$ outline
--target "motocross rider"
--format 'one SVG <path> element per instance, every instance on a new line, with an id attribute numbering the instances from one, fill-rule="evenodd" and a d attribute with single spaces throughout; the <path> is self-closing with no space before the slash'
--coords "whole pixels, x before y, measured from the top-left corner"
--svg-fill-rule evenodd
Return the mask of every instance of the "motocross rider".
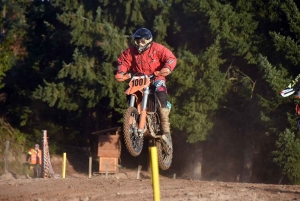
<path id="1" fill-rule="evenodd" d="M 117 61 L 118 62 L 117 71 L 115 75 L 115 79 L 120 82 L 124 81 L 130 77 L 130 74 L 125 74 L 129 71 L 132 71 L 134 73 L 143 73 L 147 75 L 155 74 L 156 76 L 154 83 L 156 94 L 158 98 L 161 105 L 159 109 L 161 120 L 161 124 L 164 134 L 170 134 L 170 127 L 169 118 L 170 106 L 168 100 L 167 92 L 166 81 L 165 77 L 171 73 L 174 69 L 176 65 L 177 60 L 173 53 L 167 48 L 159 43 L 153 42 L 153 38 L 152 34 L 148 29 L 144 28 L 140 28 L 134 33 L 132 37 L 134 40 L 135 45 L 128 48 L 120 55 Z"/>

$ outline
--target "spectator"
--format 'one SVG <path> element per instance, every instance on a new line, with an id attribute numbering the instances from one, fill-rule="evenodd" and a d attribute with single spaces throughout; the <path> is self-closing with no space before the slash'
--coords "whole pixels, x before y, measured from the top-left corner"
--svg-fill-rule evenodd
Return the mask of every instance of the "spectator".
<path id="1" fill-rule="evenodd" d="M 36 144 L 34 148 L 29 150 L 26 160 L 28 164 L 29 163 L 34 170 L 34 176 L 35 178 L 39 178 L 41 177 L 41 173 L 42 157 L 42 150 L 39 149 L 39 144 Z"/>

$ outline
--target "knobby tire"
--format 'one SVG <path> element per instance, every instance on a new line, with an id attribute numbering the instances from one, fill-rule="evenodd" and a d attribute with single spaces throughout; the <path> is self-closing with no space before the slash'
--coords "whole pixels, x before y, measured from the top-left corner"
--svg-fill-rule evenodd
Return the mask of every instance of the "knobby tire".
<path id="1" fill-rule="evenodd" d="M 125 144 L 127 148 L 127 149 L 131 155 L 136 157 L 136 156 L 140 155 L 141 152 L 143 147 L 143 136 L 138 136 L 132 132 L 135 128 L 137 131 L 138 127 L 139 119 L 139 114 L 136 108 L 134 107 L 129 107 L 126 111 L 124 115 L 123 131 Z M 133 119 L 131 121 L 131 118 L 135 118 Z M 134 124 L 135 122 L 135 126 Z"/>
<path id="2" fill-rule="evenodd" d="M 163 139 L 157 139 L 155 143 L 157 148 L 158 154 L 158 162 L 159 166 L 162 170 L 166 170 L 169 169 L 172 163 L 173 153 L 173 146 L 168 150 L 165 149 L 163 144 L 161 144 L 166 142 L 163 142 Z M 171 134 L 168 134 L 167 136 L 171 142 L 172 144 L 172 141 Z"/>

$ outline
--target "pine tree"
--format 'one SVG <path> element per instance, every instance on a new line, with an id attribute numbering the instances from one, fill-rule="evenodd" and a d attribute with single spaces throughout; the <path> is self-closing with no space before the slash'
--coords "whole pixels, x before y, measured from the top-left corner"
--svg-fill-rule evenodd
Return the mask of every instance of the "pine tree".
<path id="1" fill-rule="evenodd" d="M 0 6 L 1 10 L 0 23 L 0 70 L 0 116 L 6 116 L 8 121 L 10 119 L 6 114 L 11 112 L 11 108 L 8 106 L 11 99 L 10 94 L 10 90 L 6 90 L 10 86 L 10 78 L 8 78 L 9 71 L 16 65 L 20 65 L 19 61 L 23 59 L 27 53 L 23 43 L 24 36 L 26 31 L 26 22 L 24 17 L 25 5 L 24 7 L 25 1 L 13 1 L 7 0 L 5 1 L 1 1 Z"/>
<path id="2" fill-rule="evenodd" d="M 285 13 L 294 13 L 298 9 L 292 8 L 292 1 L 286 2 L 270 1 L 266 3 L 262 1 L 199 1 L 195 0 L 185 4 L 185 9 L 192 11 L 203 19 L 202 27 L 207 26 L 204 30 L 211 30 L 211 35 L 219 38 L 222 49 L 220 58 L 226 58 L 225 62 L 220 66 L 221 72 L 226 73 L 227 79 L 231 82 L 231 86 L 227 92 L 226 97 L 219 105 L 218 115 L 231 117 L 225 120 L 238 130 L 240 130 L 244 136 L 245 148 L 245 156 L 244 154 L 245 167 L 252 167 L 253 149 L 258 146 L 262 146 L 269 140 L 262 134 L 273 132 L 270 137 L 271 141 L 276 138 L 273 134 L 287 127 L 287 121 L 282 121 L 282 116 L 278 115 L 283 112 L 284 108 L 279 108 L 282 103 L 278 93 L 284 81 L 282 77 L 288 74 L 282 70 L 271 74 L 268 68 L 257 68 L 258 63 L 262 66 L 262 60 L 258 56 L 259 54 L 266 55 L 270 61 L 277 63 L 279 67 L 284 66 L 288 71 L 292 67 L 286 59 L 292 60 L 296 64 L 297 52 L 295 55 L 295 47 L 298 45 L 290 45 L 286 46 L 285 44 L 292 44 L 291 40 L 281 40 L 275 32 L 281 31 L 278 27 L 282 27 L 287 35 L 292 35 L 291 33 L 295 28 L 290 30 L 284 17 Z M 245 173 L 243 173 L 244 181 L 250 181 L 250 170 L 244 167 Z M 275 41 L 277 40 L 276 46 L 278 54 L 273 54 Z M 269 82 L 272 82 L 275 86 L 270 89 Z M 279 45 L 286 50 L 279 52 Z M 291 48 L 291 52 L 286 54 L 288 48 Z M 292 27 L 297 27 L 297 25 L 291 23 Z M 275 122 L 274 120 L 273 116 L 277 117 Z M 298 22 L 294 19 L 289 21 Z M 292 9 L 287 11 L 287 7 Z M 193 24 L 198 24 L 194 20 Z M 262 121 L 259 118 L 261 115 Z"/>
<path id="3" fill-rule="evenodd" d="M 270 31 L 270 36 L 273 43 L 273 49 L 277 52 L 277 56 L 280 55 L 280 60 L 269 55 L 260 56 L 259 63 L 261 68 L 265 73 L 265 80 L 270 87 L 273 93 L 278 92 L 286 87 L 288 84 L 299 72 L 296 67 L 299 63 L 299 59 L 297 56 L 299 53 L 299 47 L 298 43 L 299 37 L 299 31 L 297 27 L 297 23 L 299 26 L 299 12 L 296 4 L 292 1 L 287 1 L 277 6 L 278 6 L 280 12 L 288 21 L 284 23 L 290 26 L 283 32 L 278 30 Z M 276 144 L 277 150 L 274 151 L 275 156 L 274 161 L 282 167 L 283 174 L 284 174 L 295 184 L 299 184 L 300 178 L 300 171 L 298 161 L 293 159 L 299 154 L 296 149 L 300 149 L 299 142 L 299 137 L 297 134 L 297 124 L 296 122 L 297 118 L 294 114 L 294 107 L 293 102 L 297 104 L 297 100 L 293 100 L 293 96 L 287 98 L 277 97 L 269 98 L 270 96 L 265 95 L 261 97 L 261 104 L 268 109 L 264 111 L 264 119 L 269 127 L 270 131 L 277 134 L 278 138 Z"/>
<path id="4" fill-rule="evenodd" d="M 126 37 L 122 31 L 102 19 L 102 11 L 99 4 L 92 6 L 88 3 L 82 4 L 76 1 L 71 2 L 57 2 L 56 8 L 62 11 L 57 13 L 57 18 L 61 27 L 55 26 L 55 33 L 59 33 L 61 28 L 63 28 L 62 33 L 66 34 L 60 37 L 69 37 L 67 40 L 68 44 L 64 50 L 72 54 L 72 58 L 63 57 L 60 63 L 58 63 L 58 69 L 54 78 L 44 79 L 44 84 L 40 84 L 34 93 L 34 98 L 42 101 L 57 109 L 62 110 L 65 115 L 72 115 L 71 121 L 65 122 L 68 124 L 79 122 L 71 127 L 75 130 L 81 130 L 80 135 L 76 134 L 79 138 L 83 137 L 83 142 L 88 140 L 88 136 L 94 131 L 117 125 L 117 121 L 113 121 L 116 111 L 121 111 L 126 102 L 124 94 L 125 84 L 121 85 L 114 80 L 113 76 L 115 68 L 115 62 L 117 57 L 127 45 L 126 41 Z"/>
<path id="5" fill-rule="evenodd" d="M 24 6 L 22 6 L 22 1 L 15 2 L 8 0 L 6 1 L 1 1 L 0 6 L 1 11 L 0 22 L 0 28 L 1 26 L 0 35 L 0 66 L 1 64 L 0 73 L 0 89 L 4 87 L 6 83 L 2 80 L 6 76 L 6 72 L 15 64 L 18 59 L 23 57 L 26 51 L 22 45 L 22 38 L 25 32 L 25 20 L 23 15 L 24 11 Z"/>
<path id="6" fill-rule="evenodd" d="M 225 75 L 219 71 L 219 66 L 225 61 L 219 58 L 220 54 L 220 49 L 219 42 L 217 39 L 211 47 L 210 46 L 204 54 L 198 57 L 187 51 L 186 50 L 183 54 L 184 59 L 180 60 L 177 66 L 177 69 L 172 76 L 171 85 L 176 90 L 170 90 L 174 98 L 171 98 L 171 103 L 173 100 L 174 108 L 174 114 L 172 117 L 172 122 L 178 122 L 172 125 L 180 130 L 185 130 L 188 135 L 188 142 L 192 143 L 205 140 L 212 126 L 211 118 L 213 113 L 218 107 L 218 102 L 227 90 L 228 83 Z"/>
<path id="7" fill-rule="evenodd" d="M 59 24 L 54 13 L 61 11 L 55 8 L 47 1 L 24 1 L 22 5 L 23 13 L 21 14 L 23 21 L 23 26 L 18 30 L 23 32 L 23 37 L 19 37 L 20 43 L 26 51 L 22 58 L 18 58 L 15 63 L 7 73 L 5 80 L 7 84 L 3 90 L 7 93 L 6 112 L 10 122 L 14 127 L 18 128 L 27 134 L 27 139 L 34 141 L 40 138 L 41 130 L 47 129 L 51 132 L 52 130 L 59 130 L 57 124 L 62 123 L 61 119 L 68 119 L 61 117 L 65 116 L 59 111 L 55 112 L 40 101 L 32 99 L 32 93 L 38 85 L 43 83 L 43 79 L 50 80 L 54 79 L 53 75 L 60 69 L 62 60 L 68 60 L 68 55 L 73 56 L 66 51 L 68 46 L 65 39 L 69 38 L 61 24 Z M 62 28 L 57 32 L 56 26 Z"/>

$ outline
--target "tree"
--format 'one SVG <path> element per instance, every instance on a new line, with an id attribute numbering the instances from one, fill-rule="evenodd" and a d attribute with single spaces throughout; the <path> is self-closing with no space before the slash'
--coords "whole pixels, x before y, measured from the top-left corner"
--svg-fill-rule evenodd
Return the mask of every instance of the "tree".
<path id="1" fill-rule="evenodd" d="M 103 129 L 109 126 L 114 126 L 116 123 L 112 120 L 118 108 L 126 103 L 122 89 L 113 78 L 114 62 L 117 56 L 126 45 L 126 38 L 123 32 L 101 19 L 101 8 L 89 7 L 76 1 L 71 4 L 63 3 L 55 5 L 64 11 L 58 14 L 58 19 L 64 29 L 68 30 L 65 36 L 69 35 L 68 44 L 66 51 L 72 52 L 72 58 L 64 57 L 58 65 L 60 66 L 54 79 L 44 79 L 44 84 L 39 86 L 34 93 L 34 98 L 39 99 L 53 107 L 63 111 L 64 114 L 71 117 L 72 120 L 66 124 L 78 122 L 76 126 L 72 126 L 74 132 L 81 129 L 80 139 L 87 140 L 89 135 L 97 129 Z M 60 27 L 56 27 L 56 33 L 59 33 Z M 88 8 L 93 10 L 84 10 Z"/>
<path id="2" fill-rule="evenodd" d="M 8 0 L 0 2 L 0 7 L 2 14 L 0 17 L 0 28 L 1 26 L 0 34 L 0 45 L 1 50 L 0 57 L 1 66 L 0 71 L 0 89 L 6 85 L 3 80 L 6 76 L 6 72 L 15 64 L 16 64 L 17 60 L 23 58 L 26 51 L 22 45 L 22 38 L 25 33 L 25 26 L 26 28 L 25 20 L 23 15 L 24 11 L 24 6 L 22 5 L 22 1 L 16 2 Z"/>
<path id="3" fill-rule="evenodd" d="M 298 43 L 299 39 L 299 31 L 297 27 L 299 24 L 299 19 L 300 15 L 296 4 L 292 1 L 287 1 L 280 4 L 275 4 L 278 6 L 279 10 L 283 17 L 282 18 L 287 20 L 285 24 L 289 25 L 287 29 L 270 31 L 270 35 L 273 47 L 277 53 L 277 56 L 280 55 L 280 60 L 276 57 L 264 54 L 259 56 L 259 65 L 265 74 L 264 77 L 272 92 L 277 92 L 283 89 L 291 81 L 292 77 L 295 77 L 299 71 L 296 67 L 299 63 L 299 59 L 297 55 L 299 54 L 299 47 Z M 287 98 L 277 97 L 271 97 L 266 95 L 262 95 L 261 102 L 265 109 L 263 115 L 265 121 L 269 127 L 270 132 L 276 133 L 278 137 L 276 143 L 277 149 L 273 152 L 275 155 L 274 161 L 282 167 L 283 174 L 287 176 L 294 184 L 298 184 L 300 180 L 299 165 L 295 159 L 299 153 L 296 151 L 300 149 L 299 142 L 299 136 L 295 134 L 297 129 L 296 118 L 294 114 L 292 103 L 297 103 L 297 100 L 292 101 L 293 97 Z"/>

